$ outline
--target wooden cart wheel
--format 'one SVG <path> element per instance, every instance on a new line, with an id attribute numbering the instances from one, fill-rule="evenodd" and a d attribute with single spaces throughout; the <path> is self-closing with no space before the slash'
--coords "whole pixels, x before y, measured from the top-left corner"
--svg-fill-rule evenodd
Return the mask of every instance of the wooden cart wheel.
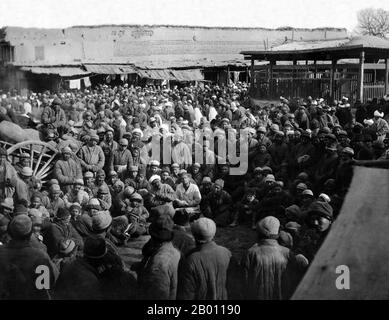
<path id="1" fill-rule="evenodd" d="M 30 167 L 33 171 L 33 176 L 44 184 L 45 180 L 44 179 L 51 173 L 54 163 L 53 161 L 56 160 L 58 152 L 54 147 L 45 142 L 37 141 L 24 141 L 11 146 L 7 148 L 8 158 L 14 166 L 19 161 L 21 153 L 26 153 L 30 155 Z"/>

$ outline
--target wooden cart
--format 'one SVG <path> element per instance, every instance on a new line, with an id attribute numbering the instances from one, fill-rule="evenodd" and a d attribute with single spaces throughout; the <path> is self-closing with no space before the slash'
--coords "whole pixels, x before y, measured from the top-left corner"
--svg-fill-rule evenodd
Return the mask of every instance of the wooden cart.
<path id="1" fill-rule="evenodd" d="M 56 160 L 57 160 L 58 150 L 46 142 L 30 140 L 14 144 L 3 141 L 0 141 L 0 145 L 7 150 L 8 156 L 9 161 L 14 165 L 20 160 L 20 156 L 22 153 L 26 153 L 30 155 L 30 167 L 33 171 L 33 176 L 37 179 L 44 183 L 45 183 L 52 172 L 53 167 Z"/>

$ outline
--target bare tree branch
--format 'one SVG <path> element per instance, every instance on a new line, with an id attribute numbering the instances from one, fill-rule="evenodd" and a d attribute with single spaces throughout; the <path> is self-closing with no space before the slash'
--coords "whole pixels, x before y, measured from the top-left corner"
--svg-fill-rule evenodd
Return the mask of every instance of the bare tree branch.
<path id="1" fill-rule="evenodd" d="M 367 8 L 359 11 L 357 15 L 358 23 L 357 30 L 360 34 L 367 35 L 371 35 L 378 36 L 386 39 L 389 35 L 389 12 L 382 9 Z"/>

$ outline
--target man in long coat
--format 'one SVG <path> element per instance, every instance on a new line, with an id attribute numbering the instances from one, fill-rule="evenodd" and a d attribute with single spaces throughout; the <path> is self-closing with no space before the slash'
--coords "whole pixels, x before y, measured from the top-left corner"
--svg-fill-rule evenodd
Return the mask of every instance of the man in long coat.
<path id="1" fill-rule="evenodd" d="M 180 266 L 177 299 L 188 300 L 224 300 L 228 299 L 227 286 L 227 276 L 230 264 L 231 253 L 227 248 L 217 245 L 213 240 L 216 230 L 216 225 L 211 219 L 205 218 L 200 218 L 193 223 L 191 229 L 196 241 L 196 248 L 190 253 Z"/>
<path id="2" fill-rule="evenodd" d="M 269 216 L 258 222 L 257 228 L 259 238 L 259 242 L 255 244 L 248 251 L 242 259 L 241 264 L 243 275 L 243 295 L 245 299 L 272 300 L 279 300 L 283 299 L 283 276 L 286 271 L 290 254 L 289 249 L 280 245 L 277 241 L 279 231 L 280 223 L 278 219 L 272 216 Z"/>
<path id="3" fill-rule="evenodd" d="M 54 173 L 55 177 L 58 181 L 65 192 L 69 192 L 71 189 L 71 185 L 74 184 L 77 179 L 82 179 L 82 169 L 80 163 L 71 157 L 71 150 L 68 146 L 62 149 L 62 159 L 56 162 L 54 168 Z"/>
<path id="4" fill-rule="evenodd" d="M 82 167 L 84 171 L 89 171 L 96 172 L 102 169 L 104 165 L 105 161 L 105 156 L 100 146 L 97 145 L 99 138 L 97 134 L 91 134 L 90 139 L 87 145 L 82 147 L 79 152 L 79 156 Z"/>
<path id="5" fill-rule="evenodd" d="M 145 245 L 142 251 L 144 256 L 139 268 L 138 277 L 138 299 L 175 300 L 177 291 L 178 267 L 181 255 L 179 251 L 172 245 L 174 223 L 171 217 L 167 215 L 161 215 L 150 225 L 149 232 L 151 236 L 151 240 Z"/>

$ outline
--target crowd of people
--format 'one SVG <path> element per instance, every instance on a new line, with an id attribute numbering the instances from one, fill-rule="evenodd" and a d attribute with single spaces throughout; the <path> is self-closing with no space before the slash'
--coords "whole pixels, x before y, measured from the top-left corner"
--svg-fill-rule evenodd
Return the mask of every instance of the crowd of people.
<path id="1" fill-rule="evenodd" d="M 41 138 L 58 151 L 49 181 L 40 181 L 35 178 L 30 153 L 21 153 L 17 163 L 11 163 L 6 149 L 0 148 L 0 299 L 289 299 L 317 252 L 339 213 L 350 184 L 355 164 L 389 163 L 389 127 L 386 118 L 389 112 L 389 97 L 357 106 L 355 115 L 346 96 L 339 101 L 326 101 L 320 97 L 288 100 L 281 97 L 279 103 L 256 106 L 248 98 L 249 85 L 239 82 L 228 86 L 202 85 L 177 87 L 153 86 L 136 87 L 127 85 L 112 87 L 101 85 L 91 90 L 35 93 L 25 97 L 10 93 L 2 94 L 0 104 L 0 121 L 7 121 L 39 131 Z M 247 228 L 247 232 L 257 232 L 257 242 L 240 257 L 231 254 L 228 243 L 216 244 L 214 239 L 217 230 L 227 229 L 232 233 L 237 228 Z M 142 260 L 130 266 L 126 265 L 118 247 L 131 248 L 133 241 L 143 236 L 150 236 L 142 250 Z M 48 266 L 50 278 L 48 287 L 37 287 L 37 267 Z M 234 162 L 230 150 L 243 150 L 236 147 L 247 142 L 247 152 L 239 154 L 239 163 Z M 242 162 L 246 162 L 247 170 L 238 174 L 230 174 Z"/>

